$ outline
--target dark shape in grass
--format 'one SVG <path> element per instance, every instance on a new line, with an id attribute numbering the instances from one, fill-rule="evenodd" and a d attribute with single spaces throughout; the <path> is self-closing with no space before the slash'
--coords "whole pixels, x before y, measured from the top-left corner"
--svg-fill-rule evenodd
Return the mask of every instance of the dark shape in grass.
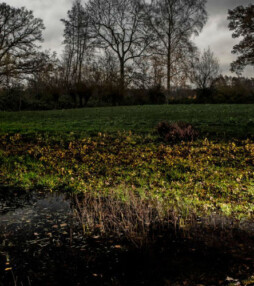
<path id="1" fill-rule="evenodd" d="M 170 142 L 175 143 L 181 141 L 192 141 L 198 137 L 198 132 L 191 124 L 183 122 L 167 123 L 169 122 L 160 122 L 157 127 L 158 134 L 167 142 Z"/>

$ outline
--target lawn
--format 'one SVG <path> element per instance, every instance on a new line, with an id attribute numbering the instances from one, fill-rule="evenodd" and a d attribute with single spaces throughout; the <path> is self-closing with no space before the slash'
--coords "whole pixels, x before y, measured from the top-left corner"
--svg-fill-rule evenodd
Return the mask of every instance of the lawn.
<path id="1" fill-rule="evenodd" d="M 254 134 L 254 105 L 164 105 L 160 106 L 141 106 L 89 108 L 70 110 L 46 111 L 18 112 L 0 112 L 0 133 L 31 133 L 35 132 L 58 133 L 65 133 L 74 132 L 79 135 L 94 134 L 98 132 L 107 132 L 127 131 L 131 130 L 136 133 L 151 133 L 159 121 L 185 121 L 191 123 L 200 129 L 204 134 L 208 132 L 214 134 L 236 136 L 244 136 Z"/>

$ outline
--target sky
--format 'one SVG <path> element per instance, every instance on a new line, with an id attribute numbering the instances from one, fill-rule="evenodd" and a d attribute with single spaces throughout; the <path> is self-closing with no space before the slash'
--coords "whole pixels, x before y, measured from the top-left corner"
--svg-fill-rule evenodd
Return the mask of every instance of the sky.
<path id="1" fill-rule="evenodd" d="M 231 54 L 232 47 L 239 42 L 239 39 L 232 39 L 232 31 L 229 31 L 228 27 L 227 14 L 228 9 L 232 9 L 240 5 L 244 6 L 252 3 L 253 0 L 207 0 L 207 10 L 209 17 L 208 21 L 200 35 L 194 38 L 194 41 L 201 51 L 209 47 L 211 48 L 215 55 L 219 60 L 221 68 L 221 72 L 226 75 L 233 75 L 230 71 L 230 63 L 237 57 Z M 33 10 L 35 16 L 43 19 L 45 27 L 43 48 L 52 50 L 60 54 L 63 48 L 62 41 L 63 43 L 63 24 L 59 19 L 66 18 L 67 12 L 71 7 L 73 0 L 5 0 L 6 3 L 12 6 L 19 7 L 24 6 L 30 10 Z M 243 75 L 246 76 L 254 76 L 254 71 L 253 67 L 247 67 Z"/>

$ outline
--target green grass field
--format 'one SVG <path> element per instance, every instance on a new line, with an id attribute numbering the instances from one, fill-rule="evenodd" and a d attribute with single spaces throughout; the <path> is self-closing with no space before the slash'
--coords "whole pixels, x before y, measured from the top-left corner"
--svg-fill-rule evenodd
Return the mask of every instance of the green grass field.
<path id="1" fill-rule="evenodd" d="M 28 189 L 41 188 L 49 190 L 60 190 L 91 193 L 95 195 L 108 194 L 128 200 L 128 194 L 133 193 L 146 199 L 166 202 L 166 208 L 173 210 L 182 217 L 187 219 L 190 214 L 199 215 L 218 213 L 240 219 L 254 219 L 254 105 L 165 105 L 160 106 L 111 107 L 103 108 L 90 108 L 74 110 L 30 112 L 0 113 L 0 184 Z M 165 143 L 154 130 L 159 121 L 185 121 L 191 123 L 200 130 L 202 136 L 193 142 Z"/>
<path id="2" fill-rule="evenodd" d="M 20 112 L 0 112 L 0 133 L 29 133 L 38 132 L 63 133 L 74 132 L 78 134 L 93 134 L 99 132 L 106 132 L 127 131 L 131 130 L 136 133 L 148 133 L 153 131 L 158 122 L 163 121 L 185 121 L 191 123 L 203 132 L 234 135 L 240 135 L 242 136 L 254 134 L 254 105 L 165 105 L 161 106 L 141 106 L 119 107 L 90 108 L 70 110 L 46 111 Z"/>

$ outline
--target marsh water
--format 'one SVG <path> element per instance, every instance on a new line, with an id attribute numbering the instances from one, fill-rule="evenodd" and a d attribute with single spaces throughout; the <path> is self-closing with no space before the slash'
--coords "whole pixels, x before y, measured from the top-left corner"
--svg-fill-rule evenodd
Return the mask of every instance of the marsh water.
<path id="1" fill-rule="evenodd" d="M 177 232 L 172 228 L 157 233 L 156 238 L 149 243 L 137 246 L 120 234 L 102 235 L 94 230 L 84 232 L 84 223 L 80 219 L 78 215 L 80 211 L 77 196 L 58 193 L 48 193 L 38 190 L 32 191 L 24 191 L 0 187 L 0 286 L 19 285 L 27 286 L 34 285 L 114 285 L 254 285 L 254 241 L 253 232 L 235 229 L 229 231 L 220 229 L 201 231 Z"/>

